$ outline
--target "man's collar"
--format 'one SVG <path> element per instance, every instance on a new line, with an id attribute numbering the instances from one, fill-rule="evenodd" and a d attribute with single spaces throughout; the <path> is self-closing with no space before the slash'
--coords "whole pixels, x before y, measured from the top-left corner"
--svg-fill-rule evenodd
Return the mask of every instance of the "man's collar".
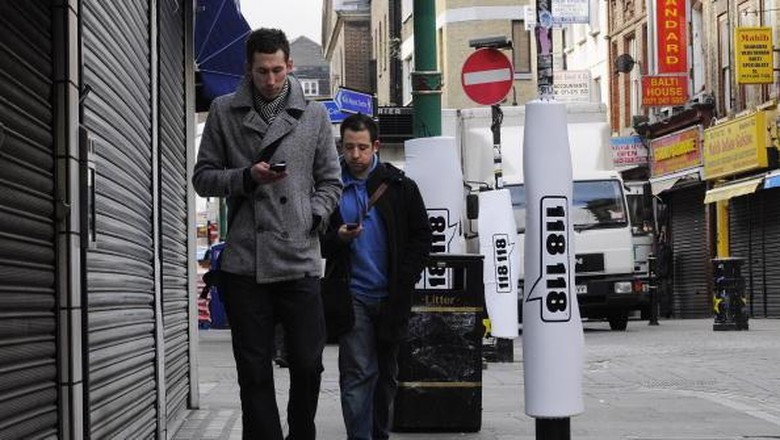
<path id="1" fill-rule="evenodd" d="M 249 75 L 245 75 L 239 84 L 232 97 L 231 104 L 233 107 L 244 108 L 242 107 L 254 108 L 253 84 Z M 290 88 L 286 109 L 296 109 L 300 111 L 304 111 L 306 106 L 306 100 L 299 82 L 294 76 L 288 75 L 288 80 L 290 83 Z"/>

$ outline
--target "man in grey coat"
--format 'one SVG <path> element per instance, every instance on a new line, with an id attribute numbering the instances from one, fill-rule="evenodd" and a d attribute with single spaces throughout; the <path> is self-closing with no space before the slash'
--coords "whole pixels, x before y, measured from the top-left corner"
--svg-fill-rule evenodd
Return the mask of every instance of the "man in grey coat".
<path id="1" fill-rule="evenodd" d="M 293 66 L 287 38 L 281 30 L 259 29 L 250 34 L 246 42 L 248 74 L 234 93 L 215 99 L 211 106 L 202 137 L 193 179 L 195 190 L 202 196 L 228 198 L 228 233 L 221 261 L 223 298 L 231 330 L 234 355 L 236 360 L 243 416 L 243 438 L 281 440 L 283 436 L 275 396 L 272 365 L 274 326 L 278 321 L 284 329 L 290 372 L 289 402 L 287 412 L 289 431 L 287 439 L 315 439 L 314 421 L 320 386 L 325 329 L 319 286 L 321 262 L 318 232 L 325 230 L 325 221 L 338 204 L 342 188 L 339 163 L 327 111 L 320 103 L 305 100 L 299 81 L 288 75 Z M 275 144 L 279 145 L 270 159 L 260 160 L 263 150 Z M 270 165 L 285 161 L 286 169 L 280 170 Z"/>

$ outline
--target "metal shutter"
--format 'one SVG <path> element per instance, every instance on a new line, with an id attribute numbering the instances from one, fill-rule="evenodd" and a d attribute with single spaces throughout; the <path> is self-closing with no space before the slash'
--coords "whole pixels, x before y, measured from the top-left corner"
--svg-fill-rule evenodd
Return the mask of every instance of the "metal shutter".
<path id="1" fill-rule="evenodd" d="M 780 219 L 780 189 L 770 189 L 758 193 L 762 201 L 763 211 L 760 218 L 763 224 L 763 235 L 765 270 L 765 296 L 761 298 L 754 298 L 754 305 L 755 315 L 776 318 L 780 318 L 780 263 Z"/>
<path id="2" fill-rule="evenodd" d="M 189 392 L 189 313 L 188 270 L 189 265 L 187 241 L 188 234 L 186 122 L 184 94 L 184 6 L 181 1 L 159 2 L 160 11 L 159 16 L 160 75 L 159 90 L 160 173 L 161 235 L 162 287 L 167 418 L 169 422 L 182 417 Z"/>
<path id="3" fill-rule="evenodd" d="M 745 258 L 742 268 L 741 273 L 745 281 L 746 294 L 750 300 L 750 305 L 749 309 L 751 316 L 760 316 L 764 313 L 762 307 L 766 293 L 766 280 L 764 276 L 766 268 L 763 216 L 763 200 L 757 195 L 749 195 L 731 199 L 729 205 L 729 220 L 731 256 Z"/>
<path id="4" fill-rule="evenodd" d="M 698 185 L 691 187 L 674 191 L 670 196 L 671 239 L 673 255 L 673 312 L 675 317 L 684 318 L 699 318 L 712 316 L 708 285 L 710 259 L 708 250 L 703 201 L 705 193 L 705 185 Z"/>
<path id="5" fill-rule="evenodd" d="M 50 2 L 22 2 L 0 1 L 0 28 L 2 32 L 0 43 L 0 222 L 3 226 L 0 232 L 0 438 L 58 438 L 56 308 L 55 283 L 54 165 L 52 89 L 52 12 Z"/>
<path id="6" fill-rule="evenodd" d="M 150 30 L 148 1 L 122 1 L 82 0 L 81 4 L 82 20 L 82 83 L 92 89 L 84 102 L 82 122 L 94 144 L 95 188 L 95 242 L 89 249 L 86 256 L 87 322 L 87 340 L 86 405 L 88 413 L 88 429 L 92 438 L 153 438 L 157 428 L 157 405 L 155 321 L 155 259 L 153 213 L 154 206 L 152 161 Z"/>

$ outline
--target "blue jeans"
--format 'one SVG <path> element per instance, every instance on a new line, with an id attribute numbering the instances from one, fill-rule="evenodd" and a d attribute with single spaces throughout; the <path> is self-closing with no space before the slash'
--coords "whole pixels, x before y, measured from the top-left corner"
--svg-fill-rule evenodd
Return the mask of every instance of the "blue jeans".
<path id="1" fill-rule="evenodd" d="M 353 296 L 353 305 L 355 320 L 353 329 L 339 339 L 339 363 L 342 412 L 349 440 L 379 440 L 388 438 L 391 408 L 397 387 L 397 362 L 398 344 L 378 340 L 378 324 L 383 301 Z"/>

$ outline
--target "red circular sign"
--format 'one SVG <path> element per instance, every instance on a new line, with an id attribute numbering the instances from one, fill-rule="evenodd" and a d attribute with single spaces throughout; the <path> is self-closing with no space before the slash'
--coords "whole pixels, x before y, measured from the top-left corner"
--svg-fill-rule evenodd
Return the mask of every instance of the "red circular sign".
<path id="1" fill-rule="evenodd" d="M 483 105 L 492 105 L 501 102 L 511 89 L 513 81 L 513 74 L 511 62 L 501 51 L 491 48 L 481 48 L 471 54 L 464 63 L 461 74 L 461 80 L 464 91 L 473 101 Z"/>

